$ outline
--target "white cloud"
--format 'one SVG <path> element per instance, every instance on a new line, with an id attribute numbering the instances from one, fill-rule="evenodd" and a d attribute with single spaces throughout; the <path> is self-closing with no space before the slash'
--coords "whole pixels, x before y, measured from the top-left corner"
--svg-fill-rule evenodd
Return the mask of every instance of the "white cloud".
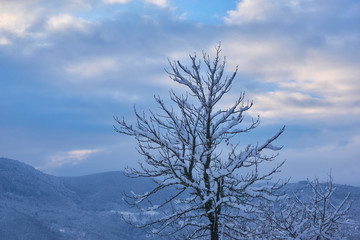
<path id="1" fill-rule="evenodd" d="M 6 31 L 19 36 L 25 36 L 26 32 L 36 21 L 42 9 L 35 4 L 39 1 L 31 0 L 27 2 L 15 1 L 0 1 L 0 31 Z"/>
<path id="2" fill-rule="evenodd" d="M 116 59 L 112 58 L 98 58 L 100 59 L 86 60 L 72 65 L 66 68 L 66 72 L 77 75 L 81 77 L 88 78 L 95 77 L 105 73 L 113 71 L 118 69 L 119 65 Z"/>
<path id="3" fill-rule="evenodd" d="M 293 19 L 291 18 L 298 18 L 298 20 L 308 21 L 305 17 L 331 15 L 335 13 L 346 4 L 335 0 L 260 0 L 244 0 L 238 2 L 236 10 L 228 10 L 228 16 L 224 18 L 225 22 L 229 24 L 243 24 L 249 22 L 261 22 L 277 20 L 282 23 L 287 23 Z M 349 12 L 345 14 L 355 14 L 350 12 Z"/>
<path id="4" fill-rule="evenodd" d="M 11 41 L 5 37 L 0 37 L 0 45 L 7 45 L 11 43 Z"/>
<path id="5" fill-rule="evenodd" d="M 231 10 L 227 12 L 229 16 L 224 19 L 228 23 L 238 23 L 250 21 L 260 21 L 265 20 L 275 7 L 276 3 L 276 1 L 263 0 L 245 0 L 238 2 L 236 10 Z"/>
<path id="6" fill-rule="evenodd" d="M 168 1 L 166 0 L 142 0 L 146 3 L 152 4 L 163 8 L 168 6 Z M 101 0 L 106 4 L 126 4 L 132 1 L 133 0 Z"/>
<path id="7" fill-rule="evenodd" d="M 168 6 L 168 1 L 166 0 L 143 0 L 147 3 L 153 4 L 160 7 L 164 7 L 163 8 Z"/>
<path id="8" fill-rule="evenodd" d="M 47 22 L 47 27 L 49 30 L 56 31 L 65 31 L 70 29 L 82 31 L 86 31 L 88 22 L 80 18 L 77 18 L 67 14 L 59 14 L 61 15 L 51 16 Z"/>
<path id="9" fill-rule="evenodd" d="M 111 90 L 106 91 L 104 90 L 97 92 L 97 96 L 105 98 L 110 98 L 114 100 L 120 102 L 124 102 L 124 101 L 134 104 L 132 103 L 137 102 L 142 98 L 140 95 L 136 94 L 132 94 L 124 91 L 111 89 Z"/>
<path id="10" fill-rule="evenodd" d="M 46 168 L 54 168 L 69 164 L 73 165 L 77 165 L 83 161 L 91 155 L 100 151 L 101 150 L 95 149 L 78 149 L 80 150 L 75 150 L 64 152 L 59 152 L 49 157 L 48 167 L 47 165 Z"/>
<path id="11" fill-rule="evenodd" d="M 109 4 L 116 4 L 114 3 L 124 4 L 129 2 L 132 0 L 103 0 L 104 3 Z"/>
<path id="12" fill-rule="evenodd" d="M 332 116 L 349 115 L 360 115 L 360 106 L 356 103 L 360 101 L 358 93 L 360 90 L 360 69 L 358 68 L 359 62 L 353 62 L 348 60 L 346 56 L 341 56 L 331 53 L 333 49 L 317 50 L 313 50 L 303 49 L 304 55 L 297 51 L 304 47 L 300 45 L 292 45 L 279 38 L 277 42 L 270 39 L 256 40 L 238 38 L 224 44 L 230 50 L 227 54 L 228 58 L 239 65 L 240 72 L 262 81 L 274 84 L 278 88 L 272 91 L 259 94 L 254 96 L 254 101 L 258 104 L 257 108 L 262 116 L 266 117 L 277 118 L 280 116 L 285 116 L 289 118 L 324 118 Z"/>
<path id="13" fill-rule="evenodd" d="M 245 0 L 239 2 L 235 10 L 229 11 L 225 20 L 233 31 L 223 42 L 224 54 L 231 60 L 230 65 L 231 69 L 239 64 L 239 72 L 254 80 L 259 84 L 271 84 L 271 90 L 264 87 L 252 97 L 262 116 L 276 119 L 285 117 L 293 119 L 307 118 L 329 120 L 342 116 L 349 120 L 360 116 L 360 95 L 360 68 L 359 48 L 360 34 L 358 26 L 360 16 L 353 13 L 359 10 L 359 5 L 349 1 L 344 4 L 331 0 L 329 2 L 309 0 L 302 1 L 296 0 L 283 1 L 279 0 Z"/>

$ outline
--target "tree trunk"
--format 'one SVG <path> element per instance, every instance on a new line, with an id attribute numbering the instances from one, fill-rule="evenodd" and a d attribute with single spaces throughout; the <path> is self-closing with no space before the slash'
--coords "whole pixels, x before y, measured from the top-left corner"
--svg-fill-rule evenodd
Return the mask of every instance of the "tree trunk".
<path id="1" fill-rule="evenodd" d="M 219 240 L 219 236 L 218 225 L 218 221 L 216 220 L 215 219 L 212 225 L 211 232 L 211 240 Z"/>

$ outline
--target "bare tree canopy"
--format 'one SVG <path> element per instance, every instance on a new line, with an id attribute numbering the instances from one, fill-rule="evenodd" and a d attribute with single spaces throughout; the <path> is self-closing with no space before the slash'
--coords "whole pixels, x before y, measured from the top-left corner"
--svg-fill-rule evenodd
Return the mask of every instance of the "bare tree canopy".
<path id="1" fill-rule="evenodd" d="M 293 197 L 288 197 L 284 202 L 283 200 L 278 208 L 267 209 L 265 212 L 265 217 L 262 221 L 264 228 L 271 228 L 263 239 L 289 239 L 308 240 L 312 239 L 321 240 L 327 240 L 344 239 L 343 232 L 341 229 L 342 225 L 349 225 L 350 221 L 348 214 L 349 209 L 351 208 L 350 193 L 341 201 L 337 203 L 332 199 L 336 189 L 333 184 L 332 176 L 330 175 L 328 181 L 322 185 L 316 177 L 312 182 L 308 178 L 307 183 L 312 192 L 311 198 L 304 200 L 303 197 L 295 193 Z"/>
<path id="2" fill-rule="evenodd" d="M 274 201 L 276 197 L 276 190 L 281 187 L 282 183 L 269 183 L 273 175 L 278 172 L 284 162 L 279 162 L 271 168 L 261 168 L 261 163 L 274 161 L 281 147 L 277 147 L 272 144 L 284 132 L 284 126 L 271 137 L 262 144 L 250 145 L 241 150 L 234 138 L 239 134 L 251 131 L 259 125 L 259 118 L 244 122 L 244 113 L 252 107 L 253 103 L 244 100 L 244 93 L 240 93 L 233 105 L 221 110 L 221 100 L 230 90 L 237 73 L 237 67 L 232 75 L 224 76 L 226 60 L 220 56 L 221 47 L 217 45 L 215 58 L 211 60 L 205 52 L 200 59 L 195 55 L 190 57 L 191 67 L 184 66 L 178 61 L 170 63 L 171 71 L 167 72 L 172 80 L 186 87 L 188 91 L 185 95 L 180 95 L 171 90 L 170 98 L 175 106 L 167 106 L 161 98 L 156 96 L 155 100 L 159 105 L 161 112 L 155 113 L 151 111 L 147 114 L 134 111 L 137 119 L 135 124 L 130 124 L 123 119 L 115 118 L 118 124 L 115 128 L 117 132 L 135 137 L 138 143 L 138 151 L 144 156 L 144 160 L 140 162 L 140 169 L 128 169 L 130 176 L 155 178 L 156 187 L 147 193 L 133 195 L 133 204 L 140 204 L 149 200 L 153 195 L 161 193 L 162 190 L 171 189 L 174 194 L 168 199 L 159 204 L 142 210 L 160 212 L 165 209 L 161 214 L 155 215 L 147 223 L 137 225 L 155 234 L 179 236 L 183 239 L 241 239 L 256 236 L 258 232 L 254 222 L 256 218 L 256 210 L 261 201 Z"/>

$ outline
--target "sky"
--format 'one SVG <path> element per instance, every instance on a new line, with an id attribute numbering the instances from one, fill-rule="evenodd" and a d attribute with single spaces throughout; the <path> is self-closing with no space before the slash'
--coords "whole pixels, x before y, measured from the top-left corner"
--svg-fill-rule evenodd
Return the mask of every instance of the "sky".
<path id="1" fill-rule="evenodd" d="M 277 159 L 286 161 L 279 176 L 296 181 L 317 177 L 325 180 L 331 171 L 335 182 L 360 186 L 360 0 L 235 0 L 220 1 L 192 0 L 16 0 L 0 0 L 0 156 L 19 160 L 31 165 L 44 172 L 59 176 L 75 176 L 100 172 L 122 170 L 127 166 L 136 167 L 141 157 L 135 149 L 136 143 L 132 138 L 113 132 L 114 116 L 125 117 L 130 123 L 135 120 L 133 112 L 134 104 L 139 110 L 157 109 L 153 96 L 160 95 L 166 102 L 170 89 L 178 90 L 179 86 L 170 79 L 164 69 L 169 69 L 168 59 L 189 63 L 189 54 L 206 52 L 213 56 L 215 46 L 221 43 L 222 56 L 226 56 L 226 70 L 230 75 L 238 65 L 239 71 L 232 90 L 226 97 L 226 101 L 234 100 L 244 90 L 247 98 L 255 103 L 249 117 L 260 114 L 262 124 L 251 133 L 238 137 L 244 142 L 261 143 L 270 137 L 285 124 L 286 130 L 276 143 L 285 146 Z"/>

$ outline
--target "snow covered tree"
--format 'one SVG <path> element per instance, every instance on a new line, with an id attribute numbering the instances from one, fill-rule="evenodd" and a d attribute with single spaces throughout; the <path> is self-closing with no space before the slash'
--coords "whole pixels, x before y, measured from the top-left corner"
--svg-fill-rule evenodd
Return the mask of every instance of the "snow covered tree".
<path id="1" fill-rule="evenodd" d="M 347 213 L 351 206 L 351 202 L 349 198 L 350 194 L 347 195 L 342 201 L 337 204 L 336 205 L 332 199 L 333 195 L 336 189 L 333 185 L 332 177 L 330 176 L 329 180 L 324 184 L 320 184 L 318 179 L 311 181 L 308 180 L 308 185 L 311 189 L 312 195 L 309 200 L 296 196 L 287 198 L 286 202 L 285 202 L 280 205 L 280 209 L 275 208 L 271 211 L 265 211 L 267 217 L 263 221 L 264 225 L 267 225 L 269 235 L 267 239 L 286 239 L 309 240 L 324 240 L 343 239 L 342 232 L 340 229 L 341 225 L 348 223 L 349 217 Z"/>
<path id="2" fill-rule="evenodd" d="M 155 195 L 167 190 L 173 193 L 170 197 L 159 204 L 151 204 L 149 208 L 141 209 L 145 211 L 158 212 L 146 223 L 139 223 L 137 226 L 148 230 L 153 234 L 179 236 L 181 233 L 181 239 L 236 239 L 251 238 L 257 234 L 255 225 L 257 208 L 261 201 L 273 201 L 276 197 L 276 191 L 282 186 L 283 182 L 269 183 L 275 173 L 277 173 L 284 162 L 279 162 L 270 167 L 262 163 L 274 161 L 280 148 L 272 144 L 285 131 L 283 127 L 262 144 L 248 145 L 241 150 L 235 136 L 248 132 L 259 126 L 259 117 L 244 122 L 244 114 L 253 106 L 252 102 L 244 101 L 244 93 L 240 93 L 232 105 L 225 109 L 221 109 L 221 99 L 228 93 L 237 74 L 237 67 L 232 75 L 225 76 L 225 58 L 220 57 L 221 47 L 216 46 L 216 55 L 213 60 L 205 53 L 199 58 L 190 55 L 191 64 L 190 68 L 178 62 L 170 62 L 171 71 L 166 71 L 172 80 L 184 86 L 188 90 L 186 94 L 180 95 L 171 90 L 170 97 L 176 108 L 168 107 L 160 97 L 155 96 L 155 100 L 160 108 L 160 114 L 149 111 L 149 115 L 134 111 L 137 119 L 136 124 L 129 124 L 123 119 L 115 118 L 118 124 L 115 128 L 117 132 L 135 137 L 138 143 L 138 152 L 144 156 L 144 161 L 139 162 L 140 169 L 127 169 L 131 176 L 153 178 L 156 182 L 156 187 L 150 191 L 142 194 L 132 194 L 133 203 L 139 205 L 149 201 Z M 228 153 L 224 154 L 225 149 Z"/>

